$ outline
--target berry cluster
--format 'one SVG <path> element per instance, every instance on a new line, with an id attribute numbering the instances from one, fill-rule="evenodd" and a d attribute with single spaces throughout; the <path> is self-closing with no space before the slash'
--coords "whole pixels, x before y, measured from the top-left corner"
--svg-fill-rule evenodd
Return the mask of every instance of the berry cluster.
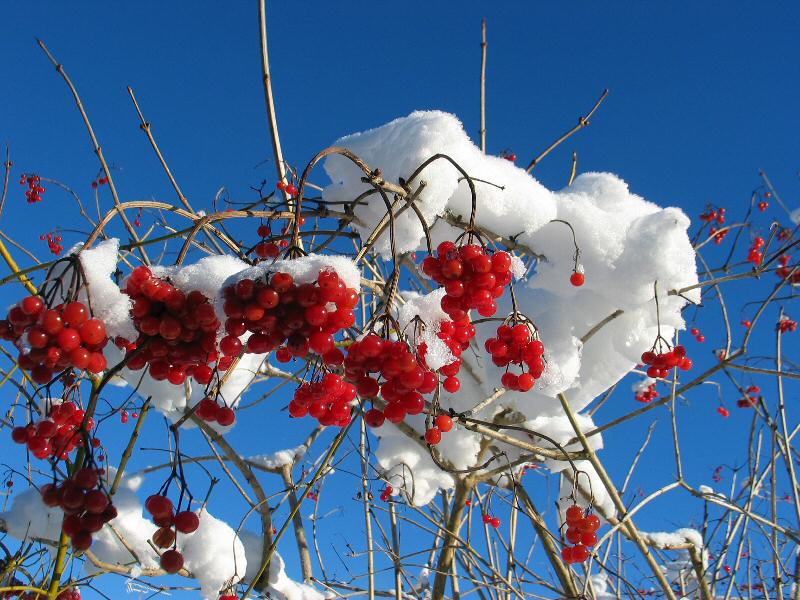
<path id="1" fill-rule="evenodd" d="M 669 376 L 669 370 L 677 367 L 684 371 L 690 370 L 693 365 L 692 359 L 687 356 L 685 347 L 679 345 L 666 352 L 656 353 L 654 348 L 642 354 L 641 359 L 642 363 L 649 366 L 647 373 L 648 377 L 655 378 L 663 378 Z"/>
<path id="2" fill-rule="evenodd" d="M 279 181 L 276 186 L 280 191 L 285 191 L 288 195 L 293 197 L 297 195 L 298 189 L 294 183 L 292 182 Z"/>
<path id="3" fill-rule="evenodd" d="M 765 241 L 761 236 L 754 238 L 754 239 L 748 251 L 747 261 L 755 265 L 759 265 L 763 262 Z"/>
<path id="4" fill-rule="evenodd" d="M 499 367 L 507 367 L 513 364 L 524 369 L 527 364 L 528 371 L 518 375 L 507 371 L 501 378 L 502 385 L 507 389 L 524 392 L 531 390 L 536 382 L 543 374 L 545 368 L 544 357 L 544 345 L 538 338 L 538 334 L 525 323 L 519 323 L 512 325 L 504 324 L 499 326 L 495 337 L 487 339 L 485 343 L 485 348 L 491 355 L 493 363 Z"/>
<path id="5" fill-rule="evenodd" d="M 501 519 L 498 517 L 492 517 L 489 513 L 484 513 L 482 517 L 483 523 L 491 525 L 495 529 L 499 528 L 501 524 Z"/>
<path id="6" fill-rule="evenodd" d="M 215 422 L 222 426 L 229 426 L 234 424 L 236 420 L 236 413 L 232 408 L 227 406 L 218 404 L 218 402 L 208 396 L 199 401 L 194 414 L 204 421 L 211 423 Z"/>
<path id="7" fill-rule="evenodd" d="M 20 185 L 28 185 L 28 188 L 25 193 L 27 203 L 31 204 L 41 202 L 42 200 L 42 195 L 47 190 L 41 185 L 41 181 L 39 176 L 35 174 L 22 174 L 19 181 Z"/>
<path id="8" fill-rule="evenodd" d="M 254 247 L 254 251 L 257 257 L 261 259 L 277 258 L 280 252 L 278 245 L 275 242 L 265 239 L 271 236 L 271 228 L 269 224 L 261 224 L 257 230 L 257 234 L 263 239 Z"/>
<path id="9" fill-rule="evenodd" d="M 752 385 L 747 388 L 745 395 L 737 401 L 737 407 L 742 408 L 751 408 L 755 407 L 760 399 L 760 386 Z"/>
<path id="10" fill-rule="evenodd" d="M 154 544 L 160 548 L 169 548 L 161 554 L 160 561 L 161 568 L 168 573 L 177 573 L 183 567 L 184 561 L 183 554 L 175 548 L 177 532 L 187 534 L 192 533 L 199 528 L 200 522 L 198 515 L 192 511 L 187 510 L 176 513 L 173 503 L 167 496 L 160 494 L 155 494 L 148 497 L 145 503 L 145 508 L 152 516 L 153 522 L 159 527 L 153 535 L 152 539 Z"/>
<path id="11" fill-rule="evenodd" d="M 771 192 L 767 191 L 764 195 L 764 199 L 759 201 L 757 205 L 760 212 L 765 212 L 769 208 L 769 204 L 768 200 L 771 196 Z"/>
<path id="12" fill-rule="evenodd" d="M 777 236 L 778 240 L 782 241 L 786 241 L 792 238 L 793 232 L 792 228 L 785 227 L 781 227 L 778 232 Z"/>
<path id="13" fill-rule="evenodd" d="M 47 310 L 43 297 L 32 295 L 25 298 L 10 310 L 6 319 L 0 321 L 0 338 L 14 342 L 20 350 L 18 363 L 21 368 L 30 372 L 32 380 L 40 385 L 50 383 L 55 371 L 72 367 L 95 374 L 105 371 L 107 364 L 102 351 L 108 340 L 103 321 L 90 317 L 88 308 L 81 302 L 73 302 Z"/>
<path id="14" fill-rule="evenodd" d="M 782 315 L 779 320 L 777 325 L 778 329 L 781 333 L 795 332 L 798 328 L 798 323 L 794 320 L 785 315 Z"/>
<path id="15" fill-rule="evenodd" d="M 441 308 L 456 322 L 463 321 L 470 309 L 477 309 L 478 313 L 485 317 L 492 317 L 497 311 L 496 300 L 504 294 L 505 288 L 512 280 L 512 260 L 510 255 L 503 251 L 490 254 L 482 246 L 475 244 L 466 245 L 459 248 L 452 241 L 445 241 L 438 245 L 436 257 L 427 256 L 422 263 L 422 271 L 439 284 L 445 286 L 445 295 L 441 301 Z"/>
<path id="16" fill-rule="evenodd" d="M 99 487 L 101 471 L 93 468 L 85 467 L 76 471 L 73 476 L 59 484 L 47 484 L 40 489 L 43 503 L 50 507 L 59 507 L 64 511 L 65 515 L 62 525 L 63 532 L 70 537 L 73 548 L 77 551 L 84 551 L 90 548 L 92 541 L 92 534 L 100 531 L 105 524 L 117 517 L 117 509 L 112 505 L 109 495 Z"/>
<path id="17" fill-rule="evenodd" d="M 53 232 L 48 233 L 40 235 L 40 240 L 47 242 L 49 251 L 56 256 L 60 256 L 64 249 L 64 247 L 61 242 L 63 241 L 62 236 L 59 235 Z"/>
<path id="18" fill-rule="evenodd" d="M 460 390 L 461 382 L 457 376 L 462 366 L 461 354 L 469 348 L 470 342 L 476 335 L 476 330 L 470 321 L 467 315 L 462 321 L 443 320 L 440 324 L 437 337 L 443 341 L 454 356 L 454 360 L 438 369 L 443 378 L 442 384 L 445 390 L 452 394 Z M 427 344 L 423 342 L 418 345 L 417 349 L 421 360 L 426 367 Z"/>
<path id="19" fill-rule="evenodd" d="M 645 403 L 649 403 L 660 396 L 659 392 L 656 390 L 657 382 L 653 381 L 646 386 L 641 386 L 641 388 L 637 390 L 635 394 L 635 398 L 638 402 Z"/>
<path id="20" fill-rule="evenodd" d="M 696 337 L 695 338 L 698 343 L 704 343 L 706 338 L 705 337 L 698 328 L 695 327 L 690 330 L 691 334 Z"/>
<path id="21" fill-rule="evenodd" d="M 586 514 L 586 510 L 575 504 L 566 509 L 566 522 L 567 528 L 565 536 L 570 546 L 565 546 L 562 550 L 562 559 L 569 564 L 585 562 L 589 557 L 589 548 L 593 547 L 598 541 L 596 532 L 600 529 L 600 519 L 595 514 Z"/>
<path id="22" fill-rule="evenodd" d="M 351 383 L 344 381 L 342 377 L 333 373 L 327 373 L 317 381 L 304 383 L 295 392 L 292 400 L 289 404 L 289 414 L 293 417 L 302 417 L 308 415 L 318 420 L 322 425 L 344 427 L 350 423 L 352 418 L 352 406 L 357 394 L 356 386 Z"/>
<path id="23" fill-rule="evenodd" d="M 437 388 L 438 378 L 435 373 L 428 369 L 423 360 L 414 355 L 406 342 L 399 340 L 386 340 L 372 333 L 350 345 L 344 364 L 345 368 L 345 377 L 356 385 L 358 394 L 364 398 L 375 398 L 380 395 L 387 403 L 384 409 L 373 408 L 367 411 L 364 417 L 367 424 L 373 427 L 380 427 L 386 419 L 394 423 L 400 423 L 409 415 L 421 414 L 425 408 L 424 394 L 429 394 Z M 380 383 L 382 377 L 384 382 Z"/>
<path id="24" fill-rule="evenodd" d="M 716 209 L 709 205 L 704 213 L 700 214 L 700 219 L 706 223 L 710 223 L 715 222 L 719 224 L 725 224 L 726 220 L 726 209 L 723 207 L 716 208 Z"/>
<path id="25" fill-rule="evenodd" d="M 311 351 L 323 357 L 324 362 L 329 365 L 341 364 L 344 355 L 335 347 L 334 336 L 341 330 L 351 327 L 355 322 L 354 308 L 360 300 L 357 291 L 347 286 L 333 270 L 320 271 L 316 283 L 296 285 L 291 275 L 282 272 L 274 273 L 266 280 L 243 279 L 223 289 L 225 301 L 223 309 L 227 317 L 225 328 L 227 334 L 220 342 L 220 350 L 225 356 L 233 358 L 241 354 L 243 345 L 239 338 L 247 332 L 252 332 L 244 350 L 249 353 L 262 354 L 277 349 L 276 358 L 282 362 L 289 362 L 293 357 L 304 358 Z"/>
<path id="26" fill-rule="evenodd" d="M 238 596 L 231 594 L 225 594 L 220 596 L 218 600 L 238 600 Z"/>
<path id="27" fill-rule="evenodd" d="M 442 437 L 442 433 L 446 433 L 451 431 L 454 425 L 453 419 L 449 415 L 441 414 L 434 419 L 434 425 L 426 430 L 424 438 L 426 442 L 431 445 L 436 445 L 441 442 Z"/>
<path id="28" fill-rule="evenodd" d="M 790 279 L 792 284 L 800 284 L 800 270 L 796 270 L 793 274 L 793 269 L 789 267 L 789 263 L 791 260 L 791 256 L 787 254 L 782 254 L 778 260 L 780 267 L 776 270 L 776 274 L 783 279 L 787 280 Z"/>
<path id="29" fill-rule="evenodd" d="M 26 444 L 29 450 L 36 458 L 43 459 L 54 457 L 65 461 L 75 448 L 85 445 L 81 427 L 85 418 L 85 412 L 77 407 L 71 400 L 58 404 L 52 404 L 46 417 L 35 423 L 31 423 L 26 426 L 18 426 L 13 429 L 11 435 L 13 441 L 19 444 Z M 86 420 L 86 432 L 92 431 L 96 423 L 91 417 Z M 100 441 L 94 438 L 92 442 L 95 446 L 99 446 Z"/>
<path id="30" fill-rule="evenodd" d="M 728 228 L 720 229 L 716 227 L 711 227 L 709 232 L 712 237 L 713 235 L 714 243 L 717 245 L 721 245 L 724 239 L 730 231 Z"/>
<path id="31" fill-rule="evenodd" d="M 97 189 L 99 185 L 106 185 L 108 182 L 108 178 L 104 176 L 102 176 L 92 181 L 91 186 L 93 189 Z"/>
<path id="32" fill-rule="evenodd" d="M 730 411 L 729 413 L 728 409 L 723 406 L 718 406 L 717 411 L 722 417 L 726 418 L 730 416 Z"/>
<path id="33" fill-rule="evenodd" d="M 56 597 L 56 600 L 81 600 L 82 596 L 80 590 L 76 587 L 72 587 L 61 591 Z"/>
<path id="34" fill-rule="evenodd" d="M 131 312 L 134 324 L 140 336 L 132 345 L 128 340 L 117 340 L 118 344 L 125 347 L 130 357 L 126 366 L 133 370 L 140 370 L 149 364 L 149 373 L 152 378 L 159 381 L 165 380 L 175 385 L 182 385 L 190 375 L 202 386 L 211 382 L 214 372 L 210 364 L 217 360 L 216 335 L 220 325 L 213 305 L 205 295 L 198 291 L 192 291 L 188 295 L 165 280 L 157 277 L 146 266 L 139 266 L 132 271 L 124 291 L 133 301 Z M 230 364 L 220 359 L 217 368 L 225 371 Z"/>

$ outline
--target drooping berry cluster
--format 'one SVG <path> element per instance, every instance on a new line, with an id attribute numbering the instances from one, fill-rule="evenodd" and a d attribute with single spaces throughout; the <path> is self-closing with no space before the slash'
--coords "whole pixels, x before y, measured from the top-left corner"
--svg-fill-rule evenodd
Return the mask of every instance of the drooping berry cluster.
<path id="1" fill-rule="evenodd" d="M 26 201 L 30 204 L 37 203 L 42 201 L 42 195 L 47 190 L 41 184 L 40 176 L 33 174 L 22 174 L 19 181 L 20 185 L 27 185 L 28 189 L 25 191 Z"/>
<path id="2" fill-rule="evenodd" d="M 635 392 L 635 400 L 642 403 L 649 403 L 660 397 L 660 393 L 656 390 L 657 382 L 653 381 L 648 384 L 648 380 L 644 380 L 642 385 Z"/>
<path id="3" fill-rule="evenodd" d="M 47 484 L 41 488 L 42 500 L 47 506 L 61 508 L 66 515 L 62 523 L 62 531 L 70 537 L 73 548 L 78 551 L 84 551 L 90 548 L 93 540 L 92 534 L 99 532 L 106 523 L 116 518 L 117 512 L 108 495 L 100 486 L 100 478 L 101 472 L 93 468 L 85 467 L 76 471 L 74 475 L 60 484 Z"/>
<path id="4" fill-rule="evenodd" d="M 705 212 L 700 215 L 700 219 L 706 223 L 710 223 L 715 222 L 719 224 L 725 224 L 726 220 L 726 209 L 723 207 L 715 208 L 711 206 L 708 206 Z"/>
<path id="5" fill-rule="evenodd" d="M 363 398 L 375 398 L 380 395 L 387 403 L 384 409 L 373 408 L 367 411 L 364 418 L 369 426 L 380 427 L 386 419 L 394 423 L 400 423 L 409 415 L 421 414 L 425 408 L 424 394 L 429 394 L 435 390 L 438 384 L 438 376 L 429 369 L 420 358 L 413 353 L 405 341 L 385 339 L 371 333 L 350 345 L 345 360 L 345 377 L 356 385 L 358 394 Z"/>
<path id="6" fill-rule="evenodd" d="M 25 298 L 10 310 L 6 319 L 0 321 L 0 338 L 14 342 L 20 350 L 18 363 L 22 369 L 29 371 L 34 382 L 44 384 L 50 382 L 55 372 L 72 367 L 95 374 L 104 371 L 108 365 L 102 351 L 108 341 L 103 320 L 92 318 L 86 305 L 81 302 L 73 302 L 47 309 L 43 298 L 37 294 Z"/>
<path id="7" fill-rule="evenodd" d="M 439 414 L 434 420 L 434 425 L 426 430 L 425 435 L 425 442 L 431 445 L 436 445 L 441 442 L 442 437 L 442 433 L 448 433 L 453 429 L 454 423 L 451 416 L 444 414 Z"/>
<path id="8" fill-rule="evenodd" d="M 778 330 L 782 333 L 795 332 L 798 328 L 798 322 L 785 315 L 782 315 L 779 320 L 777 326 Z"/>
<path id="9" fill-rule="evenodd" d="M 322 425 L 344 427 L 350 423 L 352 418 L 352 407 L 357 394 L 356 386 L 351 383 L 344 381 L 342 377 L 333 373 L 326 373 L 322 378 L 316 381 L 304 383 L 296 390 L 293 398 L 289 405 L 289 412 L 292 417 L 302 417 L 308 415 L 318 420 Z"/>
<path id="10" fill-rule="evenodd" d="M 565 535 L 567 542 L 573 546 L 565 546 L 562 550 L 562 559 L 569 564 L 585 562 L 589 557 L 589 548 L 593 547 L 598 541 L 597 535 L 600 525 L 600 521 L 596 514 L 587 514 L 583 508 L 575 504 L 566 509 L 566 521 L 567 529 Z"/>
<path id="11" fill-rule="evenodd" d="M 244 350 L 249 353 L 262 354 L 276 349 L 276 359 L 286 363 L 294 357 L 305 358 L 310 351 L 320 355 L 327 365 L 341 364 L 344 355 L 335 346 L 334 336 L 341 330 L 351 327 L 355 322 L 354 308 L 359 300 L 357 290 L 347 287 L 335 271 L 324 270 L 319 273 L 317 282 L 297 285 L 291 275 L 282 272 L 274 273 L 266 280 L 243 279 L 224 289 L 224 311 L 227 316 L 225 327 L 227 335 L 220 341 L 220 350 L 225 356 L 233 357 L 241 355 L 243 345 L 239 338 L 248 331 L 252 333 Z"/>
<path id="12" fill-rule="evenodd" d="M 765 241 L 762 237 L 758 236 L 753 241 L 748 251 L 747 261 L 757 266 L 763 262 Z"/>
<path id="13" fill-rule="evenodd" d="M 498 517 L 493 517 L 488 513 L 484 513 L 482 517 L 483 523 L 491 525 L 492 527 L 496 529 L 500 527 L 502 523 L 501 519 Z"/>
<path id="14" fill-rule="evenodd" d="M 443 376 L 442 384 L 444 389 L 450 393 L 455 393 L 460 389 L 461 383 L 457 376 L 463 363 L 461 357 L 462 353 L 469 348 L 470 342 L 476 335 L 476 330 L 466 315 L 462 321 L 445 320 L 440 323 L 437 337 L 443 341 L 454 356 L 454 360 L 439 368 L 437 372 Z M 426 358 L 428 350 L 426 342 L 418 344 L 417 350 L 422 364 L 427 368 Z"/>
<path id="15" fill-rule="evenodd" d="M 760 212 L 765 212 L 769 207 L 769 200 L 772 195 L 770 191 L 765 191 L 764 194 L 763 199 L 760 200 L 757 205 Z"/>
<path id="16" fill-rule="evenodd" d="M 437 247 L 437 256 L 427 256 L 422 263 L 423 272 L 445 288 L 445 295 L 441 301 L 441 308 L 456 322 L 463 321 L 470 309 L 477 309 L 478 313 L 485 317 L 492 317 L 497 311 L 496 300 L 504 294 L 505 288 L 512 280 L 512 258 L 506 251 L 490 253 L 480 245 L 470 244 L 460 247 L 449 241 L 444 241 Z"/>
<path id="17" fill-rule="evenodd" d="M 393 486 L 387 484 L 387 485 L 381 493 L 380 498 L 381 501 L 386 502 L 388 501 L 392 494 L 393 494 L 394 490 Z"/>
<path id="18" fill-rule="evenodd" d="M 663 378 L 668 376 L 670 370 L 677 367 L 684 371 L 690 370 L 693 365 L 693 360 L 686 355 L 686 350 L 684 346 L 679 345 L 667 351 L 658 353 L 655 350 L 655 346 L 649 351 L 644 352 L 641 357 L 642 364 L 649 365 L 647 372 L 648 377 L 655 378 Z"/>
<path id="19" fill-rule="evenodd" d="M 92 181 L 91 184 L 92 189 L 96 189 L 101 185 L 106 185 L 108 182 L 108 178 L 104 176 L 101 176 Z"/>
<path id="20" fill-rule="evenodd" d="M 40 235 L 40 240 L 47 242 L 50 253 L 56 256 L 60 256 L 64 249 L 62 236 L 57 234 L 54 232 L 48 232 L 48 233 Z"/>
<path id="21" fill-rule="evenodd" d="M 285 191 L 288 195 L 293 197 L 297 195 L 298 189 L 293 182 L 288 182 L 281 180 L 276 185 L 277 189 L 282 190 L 280 191 Z"/>
<path id="22" fill-rule="evenodd" d="M 701 332 L 700 329 L 695 327 L 690 330 L 690 332 L 695 338 L 698 343 L 704 343 L 706 338 L 705 337 Z"/>
<path id="23" fill-rule="evenodd" d="M 538 334 L 527 323 L 517 323 L 513 325 L 505 324 L 499 326 L 495 337 L 487 339 L 485 343 L 485 349 L 490 353 L 493 363 L 499 367 L 507 367 L 511 365 L 516 365 L 522 368 L 523 372 L 518 375 L 509 371 L 503 374 L 501 382 L 504 387 L 511 390 L 526 392 L 533 388 L 535 381 L 541 377 L 545 369 L 544 357 L 544 345 L 538 338 Z M 528 370 L 524 372 L 526 365 Z"/>
<path id="24" fill-rule="evenodd" d="M 204 421 L 211 423 L 215 422 L 223 426 L 229 426 L 234 424 L 236 420 L 236 412 L 230 407 L 225 405 L 221 405 L 215 400 L 209 397 L 204 397 L 198 404 L 195 414 Z"/>
<path id="25" fill-rule="evenodd" d="M 166 496 L 161 494 L 155 494 L 148 497 L 145 503 L 145 507 L 152 517 L 153 522 L 159 527 L 153 535 L 152 539 L 154 544 L 160 548 L 169 548 L 161 554 L 160 561 L 161 568 L 168 573 L 177 573 L 183 567 L 184 561 L 183 554 L 175 548 L 177 532 L 187 534 L 192 533 L 199 528 L 200 522 L 198 515 L 194 512 L 187 510 L 176 512 L 173 502 Z"/>
<path id="26" fill-rule="evenodd" d="M 278 245 L 274 241 L 268 240 L 272 233 L 270 224 L 261 224 L 257 230 L 258 235 L 263 239 L 254 246 L 254 252 L 258 258 L 262 259 L 277 258 L 280 252 Z"/>
<path id="27" fill-rule="evenodd" d="M 85 412 L 69 400 L 59 404 L 53 403 L 45 417 L 37 422 L 22 426 L 15 427 L 12 431 L 12 440 L 19 444 L 25 444 L 30 452 L 39 459 L 47 459 L 53 456 L 64 461 L 75 448 L 84 446 L 84 439 L 81 427 L 85 418 Z M 86 420 L 85 428 L 87 435 L 95 426 L 95 421 L 91 417 Z M 92 443 L 99 446 L 99 440 L 94 438 Z"/>
<path id="28" fill-rule="evenodd" d="M 131 355 L 126 365 L 133 370 L 140 370 L 149 364 L 149 373 L 152 378 L 159 381 L 165 380 L 175 385 L 182 385 L 190 375 L 201 385 L 210 384 L 214 373 L 211 364 L 217 360 L 216 337 L 220 325 L 214 307 L 206 296 L 198 291 L 191 291 L 188 295 L 164 279 L 154 276 L 150 269 L 140 265 L 131 273 L 124 291 L 133 301 L 131 314 L 139 336 L 132 344 L 127 339 L 118 341 Z M 230 364 L 221 359 L 217 365 L 218 370 L 226 370 Z"/>
<path id="29" fill-rule="evenodd" d="M 795 284 L 800 284 L 800 269 L 788 267 L 791 260 L 791 255 L 783 254 L 778 259 L 780 266 L 776 271 L 776 275 L 785 280 L 790 280 L 790 283 Z"/>
<path id="30" fill-rule="evenodd" d="M 759 386 L 752 385 L 747 388 L 745 395 L 737 401 L 737 406 L 740 408 L 752 408 L 757 405 L 761 398 L 760 393 L 761 391 Z"/>

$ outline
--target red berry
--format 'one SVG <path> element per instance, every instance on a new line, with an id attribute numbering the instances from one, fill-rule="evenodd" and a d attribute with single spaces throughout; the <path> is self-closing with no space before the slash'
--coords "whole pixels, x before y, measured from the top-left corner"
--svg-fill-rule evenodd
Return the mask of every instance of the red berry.
<path id="1" fill-rule="evenodd" d="M 442 414 L 437 416 L 435 420 L 436 427 L 440 430 L 445 433 L 451 431 L 453 427 L 453 420 L 450 416 Z"/>
<path id="2" fill-rule="evenodd" d="M 165 496 L 159 495 L 150 495 L 145 502 L 145 507 L 152 516 L 157 517 L 161 517 L 171 515 L 173 511 L 173 504 L 171 500 Z"/>
<path id="3" fill-rule="evenodd" d="M 184 556 L 177 550 L 167 550 L 160 556 L 160 564 L 162 569 L 168 573 L 173 574 L 179 572 L 183 566 L 184 562 Z"/>
<path id="4" fill-rule="evenodd" d="M 425 432 L 425 439 L 427 443 L 431 445 L 435 445 L 441 442 L 442 437 L 442 433 L 439 428 L 434 426 Z"/>
<path id="5" fill-rule="evenodd" d="M 578 287 L 584 285 L 585 281 L 585 277 L 584 273 L 576 271 L 577 272 L 573 272 L 570 278 L 570 281 L 573 286 Z"/>
<path id="6" fill-rule="evenodd" d="M 200 524 L 199 518 L 197 514 L 191 511 L 183 511 L 176 514 L 174 520 L 175 528 L 182 533 L 188 534 L 197 530 Z"/>

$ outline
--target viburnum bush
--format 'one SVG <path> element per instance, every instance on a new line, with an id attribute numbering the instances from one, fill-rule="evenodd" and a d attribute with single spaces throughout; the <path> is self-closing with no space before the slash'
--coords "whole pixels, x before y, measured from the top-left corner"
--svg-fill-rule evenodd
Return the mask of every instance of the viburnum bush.
<path id="1" fill-rule="evenodd" d="M 746 203 L 706 207 L 691 219 L 678 208 L 661 208 L 632 193 L 621 179 L 608 173 L 572 173 L 567 188 L 551 192 L 529 173 L 553 146 L 522 168 L 511 150 L 492 157 L 471 141 L 454 115 L 424 110 L 341 140 L 314 155 L 302 170 L 283 157 L 275 119 L 269 114 L 277 173 L 251 197 L 196 211 L 164 162 L 178 201 L 126 200 L 122 178 L 95 145 L 102 171 L 86 182 L 99 209 L 83 238 L 72 228 L 47 237 L 54 260 L 22 266 L 0 239 L 11 306 L 0 323 L 7 501 L 0 518 L 4 539 L 0 591 L 4 598 L 76 600 L 115 574 L 146 593 L 215 599 L 284 598 L 638 597 L 797 596 L 800 517 L 793 394 L 800 370 L 786 349 L 794 346 L 797 227 L 766 176 Z M 686 418 L 749 420 L 749 435 L 703 474 L 690 458 L 715 450 L 709 439 L 686 439 Z M 3 197 L 13 201 L 12 172 L 26 189 L 18 201 L 46 207 L 45 178 L 7 163 Z M 143 130 L 160 160 L 164 157 L 131 90 Z M 64 67 L 39 43 L 77 99 L 79 95 Z M 587 126 L 606 93 L 560 142 Z M 694 501 L 692 512 L 673 510 L 673 497 Z M 346 571 L 331 567 L 330 543 Z M 663 430 L 655 458 L 650 441 Z M 271 99 L 266 55 L 264 84 Z"/>

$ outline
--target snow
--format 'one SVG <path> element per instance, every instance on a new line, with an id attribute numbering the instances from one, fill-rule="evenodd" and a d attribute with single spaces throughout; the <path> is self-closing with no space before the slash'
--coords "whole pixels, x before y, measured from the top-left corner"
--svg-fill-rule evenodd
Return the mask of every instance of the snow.
<path id="1" fill-rule="evenodd" d="M 239 581 L 245 574 L 247 567 L 247 560 L 244 545 L 233 529 L 203 509 L 199 512 L 200 526 L 196 531 L 190 534 L 179 533 L 177 539 L 178 549 L 183 553 L 186 567 L 200 583 L 202 596 L 208 600 L 215 600 L 222 588 Z"/>
<path id="2" fill-rule="evenodd" d="M 400 307 L 398 318 L 401 328 L 418 346 L 423 343 L 427 345 L 426 361 L 429 368 L 434 371 L 452 362 L 455 358 L 446 343 L 437 336 L 440 330 L 442 322 L 450 318 L 441 308 L 441 300 L 445 292 L 444 288 L 440 288 L 424 295 L 411 292 L 404 294 L 405 304 Z M 413 322 L 416 317 L 424 323 L 424 327 L 416 327 Z"/>
<path id="3" fill-rule="evenodd" d="M 699 549 L 703 548 L 702 534 L 695 529 L 689 528 L 682 528 L 672 532 L 641 532 L 643 538 L 650 544 L 658 548 L 665 549 L 672 548 L 689 544 Z"/>
<path id="4" fill-rule="evenodd" d="M 131 302 L 130 298 L 123 293 L 111 277 L 117 268 L 119 248 L 119 239 L 112 238 L 103 241 L 88 249 L 84 250 L 77 249 L 81 267 L 86 279 L 89 300 L 94 316 L 103 320 L 110 338 L 120 336 L 130 339 L 135 339 L 137 334 L 130 316 Z M 80 296 L 81 300 L 86 301 L 86 293 L 84 290 Z"/>
<path id="5" fill-rule="evenodd" d="M 286 259 L 263 263 L 238 272 L 227 280 L 223 285 L 227 286 L 242 279 L 262 279 L 271 273 L 283 272 L 292 276 L 296 284 L 314 283 L 320 272 L 328 270 L 336 272 L 348 288 L 360 289 L 361 276 L 360 271 L 352 260 L 344 256 L 309 254 L 293 259 Z"/>
<path id="6" fill-rule="evenodd" d="M 706 494 L 713 494 L 715 493 L 713 489 L 709 486 L 705 485 L 700 485 L 698 489 L 701 493 Z"/>
<path id="7" fill-rule="evenodd" d="M 269 586 L 267 591 L 278 600 L 323 600 L 332 596 L 322 593 L 312 586 L 292 580 L 286 573 L 284 560 L 277 551 L 271 557 L 269 572 Z M 245 577 L 245 581 L 252 581 L 257 575 L 262 563 L 263 537 L 254 533 L 245 531 L 240 534 L 247 558 L 247 569 Z"/>
<path id="8" fill-rule="evenodd" d="M 272 470 L 280 469 L 281 467 L 294 464 L 304 456 L 307 450 L 307 446 L 301 445 L 296 447 L 277 451 L 269 454 L 264 454 L 248 457 L 247 461 L 252 464 L 265 469 Z"/>
<path id="9" fill-rule="evenodd" d="M 52 508 L 45 505 L 42 501 L 41 494 L 37 488 L 32 487 L 14 496 L 10 511 L 0 512 L 0 519 L 4 522 L 9 535 L 19 540 L 28 540 L 35 539 L 39 540 L 56 541 L 60 538 L 61 524 L 64 515 L 60 508 Z"/>

